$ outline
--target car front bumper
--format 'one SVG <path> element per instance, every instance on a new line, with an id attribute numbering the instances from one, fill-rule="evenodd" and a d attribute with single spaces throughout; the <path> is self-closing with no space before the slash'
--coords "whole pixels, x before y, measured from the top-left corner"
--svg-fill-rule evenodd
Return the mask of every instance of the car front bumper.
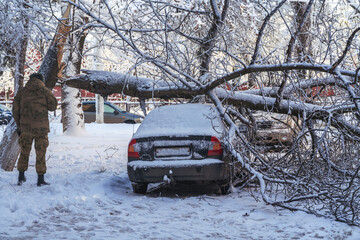
<path id="1" fill-rule="evenodd" d="M 223 161 L 216 159 L 204 159 L 200 160 L 184 160 L 152 161 L 135 161 L 129 162 L 127 168 L 130 181 L 135 182 L 146 182 L 150 183 L 161 182 L 165 181 L 167 179 L 171 179 L 177 181 L 218 181 L 226 179 L 226 175 L 224 171 L 224 165 Z"/>

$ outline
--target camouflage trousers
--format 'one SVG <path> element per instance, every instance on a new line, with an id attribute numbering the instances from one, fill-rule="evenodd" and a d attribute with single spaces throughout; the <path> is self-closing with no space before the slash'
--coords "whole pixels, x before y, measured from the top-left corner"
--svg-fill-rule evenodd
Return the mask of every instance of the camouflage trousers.
<path id="1" fill-rule="evenodd" d="M 18 171 L 26 171 L 28 168 L 29 157 L 31 150 L 33 140 L 35 140 L 36 163 L 36 166 L 35 164 L 37 174 L 45 174 L 46 172 L 46 161 L 45 157 L 46 153 L 46 150 L 49 144 L 47 135 L 40 135 L 40 136 L 28 134 L 21 134 L 19 140 L 21 151 L 17 166 Z"/>

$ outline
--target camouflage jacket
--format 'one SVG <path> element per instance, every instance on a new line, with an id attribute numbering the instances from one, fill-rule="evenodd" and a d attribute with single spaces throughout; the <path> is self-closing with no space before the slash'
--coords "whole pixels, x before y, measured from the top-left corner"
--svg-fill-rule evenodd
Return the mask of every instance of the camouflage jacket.
<path id="1" fill-rule="evenodd" d="M 19 90 L 15 97 L 13 102 L 13 106 L 12 110 L 14 119 L 18 128 L 20 129 L 22 133 L 29 133 L 35 135 L 47 135 L 49 131 L 48 111 L 55 111 L 57 106 L 57 100 L 49 89 L 45 87 L 45 84 L 40 80 L 36 78 L 31 78 L 24 87 Z"/>

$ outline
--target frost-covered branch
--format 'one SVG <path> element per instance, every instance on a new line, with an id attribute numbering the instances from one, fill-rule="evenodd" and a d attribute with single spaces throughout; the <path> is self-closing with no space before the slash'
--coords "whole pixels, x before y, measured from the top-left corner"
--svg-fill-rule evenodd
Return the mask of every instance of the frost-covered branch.
<path id="1" fill-rule="evenodd" d="M 346 55 L 350 49 L 351 44 L 354 38 L 358 31 L 360 31 L 360 27 L 356 29 L 355 29 L 351 35 L 348 39 L 344 50 L 342 54 L 339 58 L 332 66 L 331 71 L 334 71 L 344 59 Z"/>
<path id="2" fill-rule="evenodd" d="M 296 63 L 282 63 L 284 64 L 264 65 L 253 65 L 247 66 L 223 76 L 220 77 L 211 82 L 212 83 L 207 84 L 206 89 L 212 89 L 220 84 L 240 77 L 251 73 L 268 72 L 286 71 L 293 70 L 308 70 L 327 73 L 330 73 L 331 65 L 323 64 Z M 355 77 L 356 72 L 342 69 L 338 70 L 342 75 L 346 76 Z"/>
<path id="3" fill-rule="evenodd" d="M 198 92 L 195 84 L 191 90 L 187 86 L 181 85 L 182 83 L 175 84 L 161 80 L 157 80 L 146 78 L 111 72 L 86 70 L 83 70 L 86 74 L 71 77 L 63 81 L 65 84 L 72 87 L 83 89 L 106 96 L 116 93 L 120 93 L 131 96 L 145 98 L 150 98 L 154 97 L 163 98 L 169 98 L 180 97 L 191 98 L 197 95 Z"/>
<path id="4" fill-rule="evenodd" d="M 282 0 L 265 18 L 259 31 L 255 46 L 255 48 L 250 65 L 255 64 L 256 58 L 257 60 L 259 50 L 262 37 L 264 33 L 265 28 L 268 23 L 270 19 L 284 4 L 287 0 Z"/>

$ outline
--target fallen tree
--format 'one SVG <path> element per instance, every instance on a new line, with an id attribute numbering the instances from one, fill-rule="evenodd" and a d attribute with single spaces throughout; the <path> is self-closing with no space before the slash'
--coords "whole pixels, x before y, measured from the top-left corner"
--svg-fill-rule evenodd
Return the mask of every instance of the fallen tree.
<path id="1" fill-rule="evenodd" d="M 359 226 L 359 171 L 360 123 L 358 78 L 359 74 L 358 61 L 352 57 L 358 46 L 354 39 L 360 28 L 346 28 L 327 14 L 328 5 L 316 1 L 300 2 L 289 4 L 284 1 L 269 1 L 265 3 L 245 3 L 234 1 L 195 1 L 181 5 L 166 1 L 133 1 L 125 7 L 112 5 L 106 1 L 100 2 L 101 13 L 94 13 L 85 2 L 69 3 L 88 16 L 90 20 L 86 27 L 99 32 L 105 29 L 107 38 L 102 42 L 102 46 L 117 50 L 116 56 L 125 56 L 119 60 L 124 74 L 102 71 L 83 70 L 83 74 L 67 78 L 63 83 L 69 86 L 84 89 L 106 96 L 115 92 L 141 98 L 186 98 L 192 101 L 204 96 L 217 107 L 227 127 L 226 146 L 245 174 L 233 182 L 240 190 L 253 185 L 258 186 L 263 200 L 270 204 L 294 210 L 300 210 L 326 216 L 333 216 L 338 220 Z M 254 142 L 250 133 L 259 131 L 258 117 L 274 120 L 274 114 L 290 117 L 296 124 L 291 144 L 271 152 L 267 145 Z M 287 23 L 286 12 L 295 19 L 295 24 Z M 311 21 L 322 27 L 311 29 Z M 332 22 L 331 27 L 325 26 L 324 22 Z M 247 131 L 240 130 L 242 125 L 247 126 Z M 317 52 L 311 50 L 311 46 L 316 46 Z M 310 16 L 317 16 L 313 21 L 309 20 Z M 340 55 L 334 58 L 334 50 Z M 337 34 L 333 34 L 332 29 L 337 29 Z M 334 36 L 327 40 L 324 36 Z"/>
<path id="2" fill-rule="evenodd" d="M 100 45 L 116 57 L 107 56 L 107 61 L 112 63 L 111 68 L 123 72 L 83 70 L 83 74 L 67 77 L 62 83 L 71 87 L 84 89 L 106 96 L 115 92 L 140 98 L 143 102 L 143 98 L 186 98 L 193 102 L 205 95 L 207 101 L 213 103 L 222 117 L 228 131 L 224 139 L 227 150 L 232 153 L 235 168 L 240 165 L 243 175 L 234 177 L 234 185 L 238 190 L 245 189 L 252 191 L 252 186 L 257 187 L 263 200 L 270 204 L 294 210 L 300 210 L 325 216 L 330 216 L 353 225 L 360 225 L 359 187 L 360 117 L 358 76 L 360 70 L 357 55 L 359 47 L 356 37 L 360 29 L 356 20 L 348 19 L 348 25 L 344 26 L 335 10 L 329 15 L 330 6 L 322 1 L 297 2 L 288 4 L 286 0 L 280 1 L 267 1 L 260 3 L 237 1 L 186 1 L 181 5 L 176 2 L 139 0 L 122 5 L 103 1 L 96 3 L 100 10 L 94 13 L 94 5 L 80 0 L 75 2 L 68 0 L 66 2 L 88 17 L 89 21 L 82 28 L 96 32 L 103 37 Z M 278 149 L 269 149 L 268 145 L 254 140 L 254 136 L 259 132 L 262 120 L 282 122 L 275 114 L 289 118 L 294 122 L 291 143 L 285 146 L 280 140 Z M 40 69 L 48 79 L 47 86 L 52 89 L 61 66 L 61 44 L 52 44 Z M 9 154 L 15 152 L 8 148 L 17 142 L 4 140 L 1 147 Z M 54 43 L 65 35 L 66 31 L 54 38 Z M 311 22 L 315 22 L 318 27 L 311 27 Z M 10 134 L 15 132 L 7 129 Z"/>

